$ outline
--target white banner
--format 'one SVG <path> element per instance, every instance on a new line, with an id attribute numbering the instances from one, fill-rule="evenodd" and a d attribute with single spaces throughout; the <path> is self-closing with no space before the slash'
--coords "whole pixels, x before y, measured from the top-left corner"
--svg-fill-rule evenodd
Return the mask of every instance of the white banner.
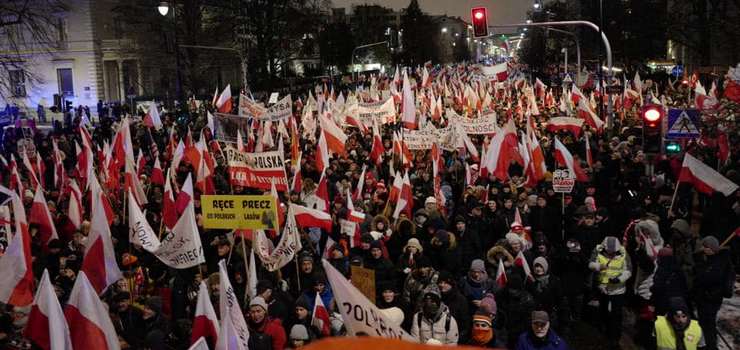
<path id="1" fill-rule="evenodd" d="M 465 133 L 470 134 L 493 134 L 498 130 L 497 121 L 497 116 L 495 112 L 491 112 L 480 116 L 474 119 L 470 118 L 466 118 L 458 115 L 447 113 L 450 118 L 450 122 L 461 126 Z"/>
<path id="2" fill-rule="evenodd" d="M 359 104 L 357 111 L 357 117 L 365 126 L 371 127 L 373 123 L 373 120 L 377 120 L 378 124 L 394 123 L 396 119 L 396 112 L 394 102 L 392 98 L 389 98 L 382 102 L 367 104 Z"/>
<path id="3" fill-rule="evenodd" d="M 371 302 L 339 272 L 327 261 L 322 259 L 322 263 L 333 292 L 337 307 L 342 317 L 349 336 L 367 336 L 400 339 L 413 342 L 419 342 L 400 327 L 387 320 L 383 313 Z"/>
<path id="4" fill-rule="evenodd" d="M 202 246 L 194 215 L 193 200 L 191 200 L 182 215 L 173 228 L 165 237 L 162 241 L 159 249 L 153 254 L 164 263 L 169 266 L 176 269 L 183 269 L 193 267 L 205 262 Z"/>
<path id="5" fill-rule="evenodd" d="M 255 231 L 256 235 L 254 244 L 257 256 L 260 258 L 264 267 L 269 271 L 275 271 L 281 268 L 290 262 L 298 251 L 302 248 L 299 234 L 293 213 L 289 211 L 286 218 L 286 225 L 280 240 L 275 248 L 271 250 L 271 242 L 265 236 L 264 232 L 260 230 Z"/>
<path id="6" fill-rule="evenodd" d="M 241 94 L 239 104 L 239 116 L 246 117 L 250 117 L 260 121 L 270 121 L 287 120 L 292 114 L 292 102 L 291 95 L 288 95 L 274 104 L 267 108 L 261 103 L 256 102 L 249 99 L 245 95 Z"/>
<path id="7" fill-rule="evenodd" d="M 136 203 L 132 193 L 129 191 L 128 196 L 129 224 L 129 239 L 132 244 L 143 248 L 149 252 L 154 253 L 159 249 L 161 244 L 157 236 L 147 221 L 141 210 Z"/>
<path id="8" fill-rule="evenodd" d="M 350 237 L 353 237 L 355 233 L 357 223 L 355 222 L 343 219 L 339 218 L 341 219 L 338 219 L 340 226 L 340 233 L 344 234 Z"/>
<path id="9" fill-rule="evenodd" d="M 437 130 L 432 127 L 424 130 L 418 130 L 402 129 L 403 139 L 409 150 L 427 150 L 431 149 L 434 142 L 438 140 L 438 134 Z"/>

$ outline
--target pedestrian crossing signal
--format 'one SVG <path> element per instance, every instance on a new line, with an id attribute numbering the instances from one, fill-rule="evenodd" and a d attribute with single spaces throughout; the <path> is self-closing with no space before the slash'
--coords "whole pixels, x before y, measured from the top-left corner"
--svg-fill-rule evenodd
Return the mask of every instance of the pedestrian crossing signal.
<path id="1" fill-rule="evenodd" d="M 665 110 L 661 105 L 653 104 L 648 104 L 643 107 L 641 113 L 643 124 L 643 151 L 647 153 L 661 153 L 662 147 L 662 122 L 665 114 Z"/>
<path id="2" fill-rule="evenodd" d="M 665 149 L 666 153 L 669 154 L 674 154 L 679 153 L 681 152 L 681 148 L 680 144 L 673 142 L 666 144 Z"/>

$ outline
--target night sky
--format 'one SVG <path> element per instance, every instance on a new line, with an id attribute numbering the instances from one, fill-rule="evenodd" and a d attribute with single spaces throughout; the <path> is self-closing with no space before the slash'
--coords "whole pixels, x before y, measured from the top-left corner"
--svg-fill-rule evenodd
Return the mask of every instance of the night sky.
<path id="1" fill-rule="evenodd" d="M 529 0 L 490 0 L 486 1 L 478 0 L 418 0 L 420 6 L 423 11 L 429 14 L 436 15 L 446 14 L 452 16 L 458 16 L 469 22 L 470 20 L 470 8 L 478 6 L 484 6 L 488 8 L 489 18 L 489 24 L 500 24 L 524 21 L 526 18 L 526 13 L 532 6 L 533 1 Z M 334 7 L 347 7 L 349 13 L 349 8 L 353 4 L 376 4 L 387 7 L 390 7 L 397 10 L 408 6 L 410 0 L 332 0 Z"/>

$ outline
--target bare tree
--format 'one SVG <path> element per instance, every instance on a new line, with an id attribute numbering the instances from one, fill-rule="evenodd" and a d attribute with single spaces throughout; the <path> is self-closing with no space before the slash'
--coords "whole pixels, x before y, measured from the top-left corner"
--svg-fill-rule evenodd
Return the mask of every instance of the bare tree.
<path id="1" fill-rule="evenodd" d="M 66 11 L 69 6 L 62 0 L 5 0 L 0 2 L 0 100 L 7 100 L 11 97 L 25 95 L 26 88 L 39 82 L 41 78 L 27 65 L 26 58 L 29 53 L 51 53 L 52 49 L 57 48 L 64 34 L 58 30 L 60 22 L 58 15 Z"/>

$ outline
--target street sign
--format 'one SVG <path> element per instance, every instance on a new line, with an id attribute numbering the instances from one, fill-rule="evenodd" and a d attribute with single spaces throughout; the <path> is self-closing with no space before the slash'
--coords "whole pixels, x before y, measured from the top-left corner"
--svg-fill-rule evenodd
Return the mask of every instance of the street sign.
<path id="1" fill-rule="evenodd" d="M 571 174 L 569 170 L 565 169 L 558 169 L 553 172 L 553 188 L 554 192 L 559 193 L 569 193 L 572 191 L 575 184 L 575 178 L 574 174 Z"/>
<path id="2" fill-rule="evenodd" d="M 669 109 L 668 113 L 667 126 L 665 136 L 666 139 L 698 138 L 700 135 L 699 129 L 701 125 L 699 111 L 695 109 Z"/>
<path id="3" fill-rule="evenodd" d="M 677 65 L 672 69 L 671 73 L 674 77 L 678 77 L 682 75 L 684 70 L 683 66 L 681 65 Z"/>
<path id="4" fill-rule="evenodd" d="M 563 81 L 567 83 L 572 83 L 573 81 L 571 77 L 570 78 L 570 74 L 566 74 L 566 75 Z"/>
<path id="5" fill-rule="evenodd" d="M 621 85 L 609 85 L 611 86 L 606 86 L 605 90 L 607 94 L 621 94 L 623 93 L 623 89 Z"/>

